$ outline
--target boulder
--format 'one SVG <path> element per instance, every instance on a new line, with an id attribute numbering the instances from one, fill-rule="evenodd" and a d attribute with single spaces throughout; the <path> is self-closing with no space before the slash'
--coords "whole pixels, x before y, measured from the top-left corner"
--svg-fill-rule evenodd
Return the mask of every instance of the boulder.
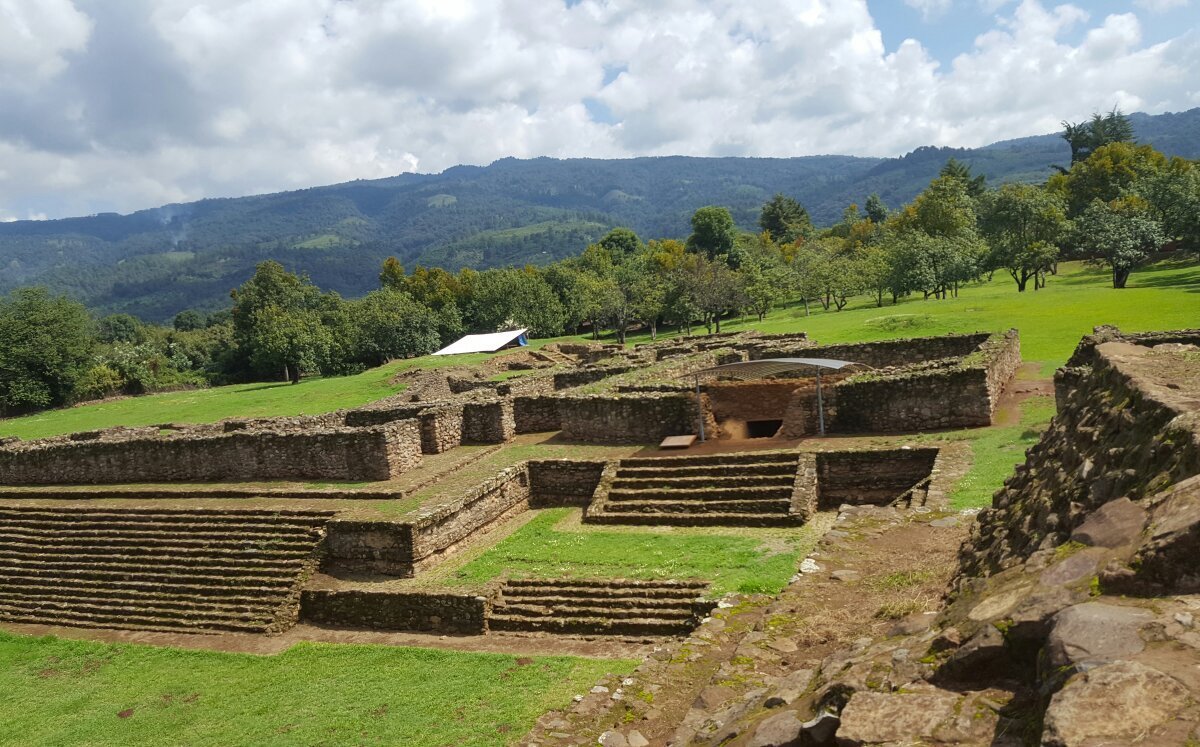
<path id="1" fill-rule="evenodd" d="M 1176 680 L 1157 670 L 1136 662 L 1122 661 L 1101 666 L 1074 677 L 1052 698 L 1045 714 L 1042 744 L 1048 747 L 1073 747 L 1091 744 L 1122 744 L 1149 734 L 1156 728 L 1173 719 L 1189 702 L 1189 691 Z M 1148 739 L 1145 744 L 1163 743 Z"/>
<path id="2" fill-rule="evenodd" d="M 1200 555 L 1194 551 L 1200 541 L 1200 475 L 1179 483 L 1160 497 L 1156 497 L 1149 524 L 1149 537 L 1137 550 L 1132 566 L 1136 570 L 1128 580 L 1129 590 L 1157 593 L 1200 593 Z"/>
<path id="3" fill-rule="evenodd" d="M 798 743 L 804 724 L 795 711 L 787 710 L 772 716 L 762 721 L 757 728 L 748 743 L 748 747 L 789 747 Z"/>
<path id="4" fill-rule="evenodd" d="M 855 692 L 841 713 L 841 724 L 837 734 L 839 746 L 850 747 L 887 743 L 918 743 L 932 740 L 940 726 L 953 720 L 961 698 L 960 694 L 927 686 L 918 686 L 914 692 L 882 693 L 865 691 Z"/>
<path id="5" fill-rule="evenodd" d="M 1046 654 L 1049 665 L 1056 670 L 1066 668 L 1081 670 L 1105 664 L 1140 653 L 1146 646 L 1139 633 L 1140 627 L 1154 620 L 1154 615 L 1144 609 L 1116 606 L 1098 602 L 1091 602 L 1067 608 L 1055 615 L 1052 628 L 1046 642 Z"/>
<path id="6" fill-rule="evenodd" d="M 1140 536 L 1146 521 L 1146 511 L 1125 496 L 1108 502 L 1090 514 L 1086 520 L 1072 532 L 1070 540 L 1095 547 L 1115 548 L 1134 542 Z"/>

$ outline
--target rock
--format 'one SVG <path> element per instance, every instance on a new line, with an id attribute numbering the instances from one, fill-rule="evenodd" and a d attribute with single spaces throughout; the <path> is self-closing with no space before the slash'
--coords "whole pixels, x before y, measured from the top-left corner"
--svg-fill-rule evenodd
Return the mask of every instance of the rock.
<path id="1" fill-rule="evenodd" d="M 1188 690 L 1176 680 L 1157 670 L 1136 662 L 1122 661 L 1101 666 L 1074 677 L 1052 698 L 1045 715 L 1042 744 L 1051 747 L 1072 747 L 1089 743 L 1094 739 L 1107 744 L 1130 741 L 1169 721 L 1190 702 Z"/>
<path id="2" fill-rule="evenodd" d="M 799 669 L 789 673 L 775 686 L 775 690 L 766 700 L 764 704 L 766 708 L 774 708 L 791 704 L 799 699 L 808 689 L 813 676 L 813 669 Z"/>
<path id="3" fill-rule="evenodd" d="M 934 733 L 940 724 L 953 718 L 960 696 L 956 693 L 925 686 L 916 692 L 896 693 L 882 693 L 863 691 L 854 693 L 840 715 L 841 724 L 836 734 L 839 746 L 852 747 L 894 742 L 908 744 L 932 741 Z"/>
<path id="4" fill-rule="evenodd" d="M 956 516 L 951 516 L 934 520 L 929 522 L 929 526 L 939 528 L 953 527 L 959 525 L 959 518 Z"/>
<path id="5" fill-rule="evenodd" d="M 1200 593 L 1200 556 L 1194 550 L 1200 542 L 1200 475 L 1176 484 L 1154 508 L 1149 524 L 1149 538 L 1138 549 L 1131 566 L 1136 569 L 1133 581 L 1138 590 L 1184 594 Z"/>
<path id="6" fill-rule="evenodd" d="M 1005 676 L 1009 671 L 1013 663 L 1008 653 L 1003 635 L 994 626 L 988 625 L 982 628 L 954 652 L 938 669 L 937 678 L 953 680 L 964 677 L 976 679 L 982 676 Z"/>
<path id="7" fill-rule="evenodd" d="M 1121 497 L 1105 504 L 1089 515 L 1087 519 L 1070 534 L 1071 541 L 1097 547 L 1115 548 L 1134 542 L 1140 535 L 1146 522 L 1146 511 L 1126 497 Z"/>
<path id="8" fill-rule="evenodd" d="M 856 580 L 859 578 L 860 574 L 858 571 L 850 569 L 843 569 L 841 570 L 837 570 L 830 573 L 830 578 L 834 580 L 846 582 Z"/>
<path id="9" fill-rule="evenodd" d="M 628 747 L 649 747 L 650 743 L 638 730 L 631 730 L 626 736 Z"/>
<path id="10" fill-rule="evenodd" d="M 930 651 L 935 652 L 939 652 L 957 648 L 962 644 L 962 635 L 958 629 L 954 627 L 949 627 L 940 632 L 930 645 Z"/>
<path id="11" fill-rule="evenodd" d="M 1194 624 L 1194 617 L 1191 613 L 1183 612 L 1181 613 L 1176 613 L 1173 619 L 1183 627 L 1189 629 L 1193 628 Z"/>
<path id="12" fill-rule="evenodd" d="M 1150 612 L 1141 609 L 1091 602 L 1070 607 L 1054 615 L 1052 628 L 1046 642 L 1047 659 L 1051 667 L 1085 669 L 1135 655 L 1143 650 L 1145 645 L 1139 634 L 1139 628 L 1155 618 Z"/>
<path id="13" fill-rule="evenodd" d="M 821 566 L 810 557 L 804 559 L 799 566 L 799 570 L 801 574 L 807 574 L 821 571 Z"/>
<path id="14" fill-rule="evenodd" d="M 1053 586 L 1069 585 L 1087 581 L 1095 574 L 1099 561 L 1099 555 L 1104 551 L 1096 549 L 1089 549 L 1074 554 L 1052 565 L 1040 574 L 1039 580 L 1042 585 Z"/>
<path id="15" fill-rule="evenodd" d="M 1000 617 L 1014 607 L 1021 598 L 1023 591 L 1018 589 L 990 595 L 969 611 L 968 616 L 973 621 L 981 622 Z"/>
<path id="16" fill-rule="evenodd" d="M 795 642 L 786 638 L 779 639 L 773 640 L 766 644 L 770 648 L 781 653 L 791 653 L 797 651 L 798 648 Z"/>
<path id="17" fill-rule="evenodd" d="M 694 706 L 695 707 L 710 711 L 714 710 L 735 696 L 736 692 L 731 688 L 719 685 L 710 685 L 702 690 L 697 699 Z"/>
<path id="18" fill-rule="evenodd" d="M 598 742 L 603 747 L 628 747 L 628 742 L 623 734 L 617 731 L 611 730 L 605 732 L 599 737 Z"/>
<path id="19" fill-rule="evenodd" d="M 937 612 L 923 612 L 911 614 L 897 621 L 887 632 L 888 637 L 913 635 L 928 630 L 937 617 Z"/>
<path id="20" fill-rule="evenodd" d="M 804 724 L 797 715 L 795 711 L 787 710 L 769 717 L 760 723 L 751 739 L 747 742 L 748 747 L 789 747 L 799 740 Z"/>

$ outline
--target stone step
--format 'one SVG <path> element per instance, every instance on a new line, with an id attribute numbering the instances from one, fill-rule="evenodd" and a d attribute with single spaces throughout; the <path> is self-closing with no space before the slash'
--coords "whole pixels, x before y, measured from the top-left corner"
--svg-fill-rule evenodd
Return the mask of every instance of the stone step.
<path id="1" fill-rule="evenodd" d="M 588 635 L 652 636 L 661 637 L 686 635 L 694 629 L 695 623 L 691 621 L 668 621 L 653 619 L 623 618 L 618 619 L 562 616 L 544 616 L 528 617 L 521 615 L 501 615 L 493 614 L 488 617 L 489 630 L 511 632 L 541 632 L 565 634 Z"/>
<path id="2" fill-rule="evenodd" d="M 620 478 L 655 477 L 699 477 L 786 475 L 794 475 L 799 463 L 794 461 L 786 463 L 754 463 L 723 465 L 662 466 L 634 467 L 618 466 L 615 477 Z"/>
<path id="3" fill-rule="evenodd" d="M 592 596 L 524 594 L 510 590 L 505 590 L 500 597 L 504 604 L 513 605 L 538 605 L 558 607 L 581 606 L 597 606 L 615 610 L 633 608 L 685 609 L 691 611 L 697 599 L 692 596 L 659 597 L 648 595 L 605 596 L 601 595 Z"/>
<path id="4" fill-rule="evenodd" d="M 653 513 L 624 512 L 607 509 L 602 512 L 590 512 L 584 516 L 584 523 L 614 525 L 717 526 L 779 527 L 799 526 L 804 523 L 803 518 L 796 515 L 777 513 Z"/>
<path id="5" fill-rule="evenodd" d="M 750 501 L 790 500 L 794 487 L 790 484 L 786 486 L 763 486 L 728 488 L 686 488 L 678 490 L 659 488 L 641 490 L 611 489 L 606 496 L 609 502 L 628 501 L 653 501 L 657 500 L 679 502 L 692 502 L 703 503 L 713 501 L 722 501 L 737 500 Z"/>
<path id="6" fill-rule="evenodd" d="M 290 523 L 311 527 L 323 525 L 335 512 L 331 511 L 296 510 L 226 509 L 187 509 L 167 510 L 156 508 L 82 508 L 70 507 L 58 508 L 11 506 L 0 505 L 0 522 L 21 519 L 68 522 L 79 521 L 107 522 L 112 521 L 152 521 L 161 522 L 184 521 L 200 521 L 204 523 L 238 523 L 253 521 L 275 525 Z"/>
<path id="7" fill-rule="evenodd" d="M 28 523 L 17 521 L 0 521 L 0 531 L 9 534 L 58 537 L 92 537 L 125 536 L 143 538 L 171 537 L 182 535 L 199 538 L 294 539 L 304 539 L 321 535 L 321 529 L 310 527 L 273 527 L 269 525 L 244 525 L 144 524 L 110 525 L 98 524 L 82 525 L 70 524 Z"/>
<path id="8" fill-rule="evenodd" d="M 787 515 L 792 505 L 789 499 L 677 501 L 668 499 L 660 500 L 630 500 L 626 499 L 603 506 L 600 513 L 607 514 L 611 512 L 648 514 L 665 516 L 709 514 L 756 514 L 765 515 L 780 514 Z"/>
<path id="9" fill-rule="evenodd" d="M 220 597 L 224 598 L 263 597 L 289 593 L 294 584 L 244 585 L 215 584 L 202 579 L 197 582 L 189 578 L 179 576 L 168 582 L 139 579 L 107 579 L 103 580 L 72 578 L 65 579 L 50 575 L 0 575 L 0 588 L 43 588 L 60 584 L 64 588 L 92 589 L 94 594 L 122 592 L 128 595 L 141 594 L 156 594 L 180 597 Z"/>
<path id="10" fill-rule="evenodd" d="M 45 536 L 10 533 L 0 526 L 0 547 L 45 548 L 68 546 L 99 549 L 104 548 L 115 552 L 124 548 L 152 547 L 159 548 L 174 548 L 182 551 L 188 548 L 198 548 L 210 550 L 250 550 L 285 552 L 289 551 L 310 550 L 316 543 L 316 538 L 277 538 L 273 541 L 256 538 L 249 539 L 229 536 L 218 538 L 197 537 L 177 535 L 164 537 L 96 536 Z"/>
<path id="11" fill-rule="evenodd" d="M 105 599 L 118 599 L 157 605 L 177 603 L 202 604 L 212 600 L 213 604 L 243 605 L 249 606 L 280 603 L 287 599 L 292 589 L 262 590 L 248 590 L 257 593 L 242 595 L 225 594 L 218 596 L 207 596 L 193 592 L 182 594 L 173 591 L 167 592 L 155 591 L 148 587 L 123 588 L 115 585 L 100 587 L 75 583 L 65 583 L 52 580 L 46 583 L 17 584 L 6 587 L 2 593 L 11 595 L 44 596 L 54 596 L 65 598 L 95 599 L 101 590 Z"/>
<path id="12" fill-rule="evenodd" d="M 150 562 L 156 559 L 166 559 L 181 557 L 200 559 L 213 558 L 227 558 L 238 561 L 247 560 L 280 561 L 306 558 L 312 554 L 315 543 L 298 544 L 293 548 L 282 549 L 276 548 L 264 549 L 248 545 L 215 546 L 205 543 L 195 543 L 184 545 L 156 544 L 132 544 L 122 545 L 118 543 L 49 545 L 38 541 L 6 541 L 0 538 L 0 556 L 44 556 L 48 558 L 56 556 L 101 558 L 112 557 L 124 557 L 137 558 L 139 562 Z"/>
<path id="13" fill-rule="evenodd" d="M 701 592 L 707 589 L 709 585 L 707 581 L 691 580 L 589 579 L 512 579 L 505 581 L 504 590 L 521 589 L 573 589 L 603 593 L 614 591 L 631 593 L 636 590 L 650 590 L 658 592 L 684 591 Z"/>
<path id="14" fill-rule="evenodd" d="M 512 616 L 520 615 L 534 617 L 544 615 L 584 617 L 617 618 L 631 617 L 640 619 L 669 620 L 694 620 L 697 616 L 691 608 L 627 607 L 616 609 L 602 605 L 552 605 L 533 603 L 515 603 L 509 602 L 493 608 L 496 614 Z"/>
<path id="15" fill-rule="evenodd" d="M 271 621 L 255 622 L 244 622 L 219 618 L 161 618 L 152 614 L 118 613 L 105 614 L 66 610 L 50 613 L 27 608 L 0 604 L 0 621 L 76 627 L 111 628 L 152 631 L 208 633 L 213 632 L 239 632 L 262 633 L 269 627 Z"/>
<path id="16" fill-rule="evenodd" d="M 798 452 L 776 451 L 755 451 L 738 453 L 691 456 L 651 457 L 627 457 L 619 461 L 620 467 L 680 467 L 710 465 L 730 465 L 753 464 L 782 463 L 795 464 L 799 458 Z"/>
<path id="17" fill-rule="evenodd" d="M 104 596 L 86 599 L 63 595 L 23 594 L 0 589 L 0 605 L 57 611 L 68 610 L 83 612 L 132 612 L 142 614 L 154 614 L 162 618 L 195 617 L 208 616 L 247 621 L 271 620 L 277 607 L 286 601 L 287 596 L 281 596 L 273 600 L 267 598 L 251 603 L 226 604 L 213 602 L 185 600 L 144 600 Z"/>
<path id="18" fill-rule="evenodd" d="M 223 576 L 236 576 L 253 575 L 293 577 L 302 570 L 305 564 L 304 557 L 283 561 L 246 559 L 232 565 L 227 558 L 206 558 L 190 563 L 188 558 L 170 558 L 154 562 L 119 556 L 111 557 L 91 557 L 81 560 L 59 556 L 46 557 L 37 555 L 10 557 L 0 550 L 0 573 L 5 569 L 36 569 L 49 573 L 76 570 L 109 571 L 128 571 L 133 568 L 148 570 L 186 574 L 198 572 Z"/>
<path id="19" fill-rule="evenodd" d="M 184 574 L 160 573 L 150 569 L 129 568 L 113 571 L 79 569 L 57 570 L 43 570 L 35 568 L 0 567 L 0 589 L 7 583 L 14 583 L 21 579 L 73 579 L 82 581 L 113 582 L 131 581 L 169 585 L 178 582 L 198 586 L 211 585 L 215 586 L 271 588 L 292 585 L 295 576 L 277 575 L 247 575 L 232 577 L 220 575 L 208 575 L 196 572 Z"/>
<path id="20" fill-rule="evenodd" d="M 735 475 L 705 476 L 663 477 L 627 477 L 620 474 L 613 480 L 611 488 L 633 490 L 657 488 L 686 489 L 692 488 L 761 487 L 792 487 L 795 479 L 794 471 L 775 475 Z"/>

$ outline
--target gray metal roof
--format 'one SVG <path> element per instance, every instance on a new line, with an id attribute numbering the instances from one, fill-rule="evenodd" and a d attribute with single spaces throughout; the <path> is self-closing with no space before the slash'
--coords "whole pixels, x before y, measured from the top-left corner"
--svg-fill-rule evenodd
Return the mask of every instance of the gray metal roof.
<path id="1" fill-rule="evenodd" d="M 685 374 L 685 376 L 722 376 L 739 379 L 757 379 L 809 367 L 823 368 L 836 370 L 853 365 L 864 365 L 853 362 L 832 359 L 814 358 L 774 358 L 725 364 Z"/>

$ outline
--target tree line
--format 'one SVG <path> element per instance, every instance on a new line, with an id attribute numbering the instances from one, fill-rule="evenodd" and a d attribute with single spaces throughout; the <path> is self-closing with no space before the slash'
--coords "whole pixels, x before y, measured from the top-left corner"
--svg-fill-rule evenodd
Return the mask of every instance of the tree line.
<path id="1" fill-rule="evenodd" d="M 1016 292 L 1042 289 L 1062 258 L 1082 258 L 1109 267 L 1113 288 L 1124 288 L 1131 272 L 1167 243 L 1185 251 L 1200 251 L 1200 167 L 1135 143 L 1124 116 L 1115 111 L 1080 124 L 1064 123 L 1063 137 L 1072 145 L 1073 163 L 1041 184 L 1005 184 L 995 188 L 953 158 L 912 202 L 891 211 L 876 194 L 846 208 L 837 224 L 818 229 L 798 200 L 778 194 L 761 206 L 756 232 L 740 231 L 727 207 L 705 206 L 694 212 L 688 237 L 644 240 L 628 228 L 613 229 L 578 255 L 542 266 L 452 272 L 418 265 L 409 273 L 394 257 L 382 262 L 377 289 L 356 300 L 325 291 L 274 261 L 261 262 L 251 278 L 231 293 L 232 307 L 212 314 L 184 310 L 170 327 L 146 324 L 126 314 L 93 319 L 82 305 L 39 288 L 19 289 L 0 304 L 0 412 L 10 414 L 100 397 L 251 380 L 298 380 L 304 374 L 347 375 L 398 358 L 428 353 L 466 333 L 526 327 L 534 337 L 610 332 L 621 343 L 630 329 L 644 328 L 653 338 L 664 324 L 690 334 L 697 327 L 716 332 L 732 314 L 753 313 L 760 321 L 782 302 L 840 312 L 857 296 L 881 306 L 918 294 L 925 299 L 953 298 L 964 286 L 999 274 L 1010 276 Z"/>

